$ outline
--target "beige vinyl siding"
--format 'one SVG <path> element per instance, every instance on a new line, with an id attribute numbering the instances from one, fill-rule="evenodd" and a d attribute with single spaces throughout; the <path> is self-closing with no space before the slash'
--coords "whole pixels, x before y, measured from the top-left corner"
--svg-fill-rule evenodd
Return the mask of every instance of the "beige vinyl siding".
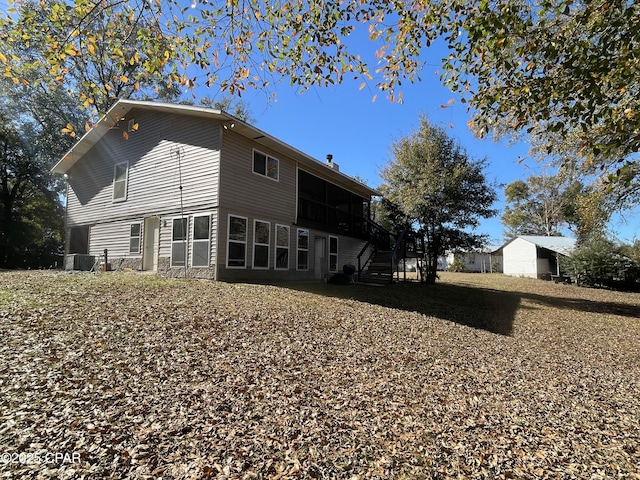
<path id="1" fill-rule="evenodd" d="M 183 215 L 188 219 L 186 262 L 190 275 L 224 280 L 243 279 L 259 280 L 282 279 L 313 280 L 314 238 L 319 235 L 328 239 L 330 233 L 310 230 L 309 271 L 296 271 L 296 249 L 297 171 L 298 167 L 339 184 L 340 180 L 335 172 L 320 163 L 308 166 L 309 160 L 290 149 L 285 149 L 291 157 L 280 153 L 277 142 L 268 142 L 275 150 L 259 144 L 267 140 L 247 138 L 231 128 L 223 130 L 219 120 L 186 115 L 174 115 L 158 111 L 132 110 L 121 123 L 124 129 L 132 119 L 140 126 L 136 132 L 130 132 L 128 141 L 119 127 L 110 131 L 68 171 L 70 188 L 67 226 L 91 225 L 89 251 L 98 256 L 107 248 L 111 260 L 120 257 L 128 260 L 136 255 L 129 254 L 130 224 L 136 222 L 143 224 L 145 217 L 156 216 L 160 218 L 158 270 L 173 277 L 184 267 L 170 268 L 172 240 L 172 220 Z M 247 218 L 247 252 L 245 269 L 226 270 L 228 218 L 230 214 Z M 210 268 L 191 268 L 193 216 L 211 213 Z M 269 269 L 253 269 L 254 224 L 255 219 L 270 223 L 269 254 Z M 289 270 L 275 270 L 275 237 L 277 224 L 289 226 Z M 253 172 L 253 149 L 278 160 L 278 181 Z M 355 263 L 357 254 L 364 243 L 360 240 L 339 236 L 338 270 L 346 263 Z M 114 164 L 128 163 L 126 201 L 113 202 Z"/>
<path id="2" fill-rule="evenodd" d="M 160 238 L 159 257 L 169 259 L 171 255 L 172 229 L 172 220 L 175 218 L 179 218 L 180 216 L 179 212 L 175 213 L 175 214 L 162 217 L 160 224 Z"/>
<path id="3" fill-rule="evenodd" d="M 320 237 L 324 237 L 326 241 L 325 261 L 326 260 L 325 270 L 331 275 L 335 273 L 342 273 L 344 264 L 351 264 L 357 268 L 357 256 L 366 242 L 360 239 L 347 236 L 331 234 L 313 229 L 310 229 L 309 252 L 309 270 L 312 271 L 314 267 L 314 262 L 316 254 L 315 249 L 315 238 Z M 338 249 L 337 272 L 329 272 L 329 236 L 338 238 Z M 297 245 L 293 245 L 294 254 L 295 254 Z"/>
<path id="4" fill-rule="evenodd" d="M 185 218 L 187 218 L 187 262 L 190 267 L 192 256 L 192 243 L 193 216 L 206 214 L 210 214 L 211 222 L 210 267 L 214 268 L 217 262 L 218 234 L 219 213 L 217 209 L 211 209 L 206 211 L 195 211 L 185 212 Z M 160 240 L 159 257 L 166 259 L 168 264 L 171 256 L 172 236 L 172 227 L 173 219 L 181 218 L 180 212 L 178 211 L 162 217 L 160 225 Z M 184 267 L 174 267 L 178 269 Z"/>
<path id="5" fill-rule="evenodd" d="M 295 226 L 291 223 L 284 223 L 282 219 L 267 215 L 258 217 L 245 215 L 247 214 L 239 210 L 230 210 L 226 208 L 221 208 L 218 210 L 217 235 L 217 243 L 215 251 L 217 256 L 218 268 L 222 268 L 228 272 L 235 272 L 238 268 L 227 269 L 228 231 L 228 223 L 229 215 L 237 216 L 247 218 L 247 242 L 246 265 L 241 270 L 257 272 L 272 272 L 275 267 L 275 253 L 274 246 L 275 240 L 276 224 L 287 225 L 290 227 L 290 268 L 296 269 L 291 256 L 295 240 L 294 234 Z M 253 269 L 253 262 L 254 232 L 254 223 L 255 219 L 264 222 L 269 222 L 270 226 L 269 251 L 269 269 Z M 246 278 L 242 274 L 232 273 L 232 278 Z M 277 270 L 275 276 L 278 277 L 278 273 L 284 270 Z"/>
<path id="6" fill-rule="evenodd" d="M 289 258 L 289 270 L 283 270 L 275 269 L 275 250 L 273 246 L 275 241 L 275 220 L 271 225 L 270 265 L 268 270 L 252 268 L 253 262 L 253 224 L 254 218 L 248 217 L 248 223 L 249 227 L 247 237 L 247 267 L 240 269 L 234 268 L 226 269 L 226 220 L 220 224 L 221 230 L 219 238 L 219 248 L 218 279 L 229 281 L 245 281 L 294 280 L 311 281 L 315 280 L 314 264 L 315 254 L 315 238 L 322 237 L 327 239 L 325 256 L 327 264 L 325 269 L 328 273 L 328 242 L 329 236 L 337 236 L 319 230 L 302 228 L 309 231 L 309 269 L 302 271 L 296 269 L 297 255 L 297 231 L 299 227 L 293 224 L 289 224 L 290 229 Z M 364 245 L 365 241 L 350 237 L 338 235 L 338 273 L 342 273 L 342 266 L 349 263 L 357 267 L 357 256 Z M 221 217 L 227 218 L 227 213 L 221 213 Z M 223 256 L 220 252 L 224 252 Z"/>
<path id="7" fill-rule="evenodd" d="M 223 130 L 222 135 L 222 152 L 220 178 L 220 200 L 218 242 L 218 280 L 245 280 L 266 281 L 270 279 L 295 280 L 314 280 L 314 238 L 318 236 L 328 238 L 331 234 L 310 228 L 309 260 L 309 270 L 303 271 L 296 270 L 297 251 L 297 228 L 296 221 L 297 199 L 297 171 L 299 164 L 294 160 L 237 135 L 231 130 Z M 228 220 L 229 214 L 248 218 L 246 269 L 226 269 L 227 252 Z M 269 269 L 253 269 L 254 239 L 254 220 L 270 221 Z M 290 227 L 289 260 L 289 270 L 275 270 L 275 245 L 276 223 Z M 339 240 L 338 263 L 338 271 L 342 272 L 342 266 L 346 263 L 357 264 L 357 255 L 364 244 L 363 240 L 337 235 Z M 253 173 L 253 153 L 254 149 L 279 160 L 279 181 Z M 300 167 L 322 178 L 327 167 L 318 163 L 317 168 Z"/>
<path id="8" fill-rule="evenodd" d="M 219 218 L 219 209 L 211 210 L 211 252 L 210 263 L 212 268 L 214 268 L 215 278 L 217 278 L 218 260 L 218 245 L 219 239 L 218 230 L 220 221 Z"/>
<path id="9" fill-rule="evenodd" d="M 338 236 L 338 257 L 337 272 L 342 273 L 343 266 L 346 264 L 353 264 L 357 269 L 357 257 L 366 242 L 360 239 L 346 236 Z"/>
<path id="10" fill-rule="evenodd" d="M 256 142 L 252 142 L 230 130 L 224 130 L 222 135 L 222 156 L 221 160 L 219 202 L 228 212 L 246 216 L 289 224 L 295 222 L 296 202 L 296 162 L 275 152 L 265 148 Z M 277 181 L 253 172 L 253 152 L 254 148 L 259 151 L 277 159 L 279 163 L 279 180 Z"/>
<path id="11" fill-rule="evenodd" d="M 89 255 L 100 256 L 104 256 L 104 250 L 108 249 L 108 255 L 110 259 L 129 257 L 141 258 L 141 253 L 129 253 L 130 227 L 132 223 L 141 223 L 141 233 L 143 236 L 143 219 L 141 218 L 136 220 L 97 224 L 92 226 L 90 230 L 90 242 Z"/>
<path id="12" fill-rule="evenodd" d="M 113 129 L 69 171 L 70 193 L 68 207 L 68 225 L 93 223 L 156 214 L 162 215 L 166 210 L 173 210 L 180 205 L 180 184 L 182 183 L 182 199 L 185 210 L 197 208 L 210 210 L 218 204 L 217 190 L 219 159 L 219 126 L 214 122 L 190 117 L 143 113 L 138 116 L 133 112 L 127 117 L 134 118 L 139 125 L 138 131 L 129 133 L 129 140 L 125 139 L 121 129 Z M 113 179 L 114 165 L 123 162 L 129 162 L 127 201 L 113 203 Z M 175 152 L 180 152 L 180 163 Z"/>
<path id="13" fill-rule="evenodd" d="M 274 276 L 275 254 L 273 247 L 276 223 L 290 226 L 290 264 L 295 271 L 295 265 L 292 260 L 294 240 L 293 234 L 296 209 L 296 162 L 237 134 L 230 130 L 222 130 L 222 152 L 220 176 L 218 231 L 217 253 L 219 279 L 273 278 L 275 276 L 280 279 L 281 269 Z M 227 254 L 228 220 L 229 215 L 248 217 L 247 254 L 245 269 L 226 269 Z M 269 269 L 256 270 L 252 268 L 253 262 L 253 223 L 255 219 L 270 222 Z M 253 173 L 253 153 L 254 149 L 279 160 L 279 181 Z"/>

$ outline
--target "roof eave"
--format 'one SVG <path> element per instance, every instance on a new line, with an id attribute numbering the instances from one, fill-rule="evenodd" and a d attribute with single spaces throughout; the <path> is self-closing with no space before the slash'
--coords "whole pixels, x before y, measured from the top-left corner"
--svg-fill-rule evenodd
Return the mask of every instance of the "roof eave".
<path id="1" fill-rule="evenodd" d="M 106 134 L 110 129 L 114 128 L 115 123 L 124 119 L 129 112 L 136 107 L 150 110 L 152 109 L 169 111 L 178 107 L 182 109 L 187 109 L 194 113 L 198 113 L 202 116 L 216 114 L 233 121 L 236 118 L 221 111 L 203 107 L 197 107 L 186 105 L 178 105 L 164 104 L 155 102 L 121 99 L 114 103 L 102 118 L 91 127 L 69 150 L 51 169 L 51 173 L 64 174 Z"/>
<path id="2" fill-rule="evenodd" d="M 343 183 L 346 182 L 361 193 L 370 196 L 380 196 L 379 192 L 347 175 L 337 170 L 332 169 L 316 159 L 288 144 L 245 122 L 223 111 L 209 108 L 196 106 L 121 99 L 116 102 L 107 112 L 51 169 L 52 173 L 64 174 L 104 136 L 114 125 L 117 119 L 122 120 L 133 108 L 171 112 L 179 111 L 191 115 L 209 118 L 216 118 L 224 122 L 231 122 L 227 128 L 277 151 L 284 152 L 294 158 L 300 159 L 311 168 L 325 168 L 327 176 Z"/>

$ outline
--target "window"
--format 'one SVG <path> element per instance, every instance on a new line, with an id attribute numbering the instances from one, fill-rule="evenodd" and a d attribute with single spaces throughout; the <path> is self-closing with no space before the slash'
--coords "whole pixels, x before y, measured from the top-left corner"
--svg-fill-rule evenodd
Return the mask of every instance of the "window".
<path id="1" fill-rule="evenodd" d="M 329 272 L 338 272 L 338 238 L 330 235 L 329 240 Z"/>
<path id="2" fill-rule="evenodd" d="M 247 218 L 229 215 L 227 267 L 232 268 L 246 268 L 246 253 L 247 231 Z"/>
<path id="3" fill-rule="evenodd" d="M 130 238 L 129 253 L 133 253 L 136 254 L 140 253 L 141 237 L 141 223 L 130 224 Z"/>
<path id="4" fill-rule="evenodd" d="M 258 151 L 254 150 L 253 155 L 253 172 L 267 177 L 277 181 L 279 178 L 279 161 L 276 159 L 262 153 Z"/>
<path id="5" fill-rule="evenodd" d="M 171 267 L 184 267 L 186 264 L 186 252 L 187 230 L 187 218 L 175 218 L 172 223 L 172 232 L 171 255 Z"/>
<path id="6" fill-rule="evenodd" d="M 193 218 L 192 254 L 192 267 L 209 267 L 210 245 L 210 215 L 199 215 Z"/>
<path id="7" fill-rule="evenodd" d="M 275 258 L 275 269 L 289 269 L 289 252 L 290 230 L 288 226 L 282 225 L 276 225 L 276 235 Z"/>
<path id="8" fill-rule="evenodd" d="M 114 168 L 113 191 L 113 201 L 125 201 L 127 196 L 127 189 L 128 167 L 128 162 L 124 162 L 115 165 Z"/>
<path id="9" fill-rule="evenodd" d="M 254 223 L 254 245 L 253 268 L 268 269 L 269 265 L 270 233 L 270 223 L 265 221 L 255 220 Z"/>
<path id="10" fill-rule="evenodd" d="M 298 229 L 297 234 L 297 270 L 308 270 L 308 261 L 309 239 L 309 230 Z"/>

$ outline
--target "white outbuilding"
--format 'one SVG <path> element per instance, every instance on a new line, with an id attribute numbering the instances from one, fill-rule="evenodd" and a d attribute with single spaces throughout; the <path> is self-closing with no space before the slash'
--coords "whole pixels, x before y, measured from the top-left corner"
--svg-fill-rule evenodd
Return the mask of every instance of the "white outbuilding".
<path id="1" fill-rule="evenodd" d="M 504 275 L 546 279 L 550 279 L 561 275 L 559 257 L 568 256 L 575 248 L 576 241 L 572 238 L 557 236 L 519 236 L 509 241 L 492 254 L 496 255 L 503 254 L 503 271 Z"/>
<path id="2" fill-rule="evenodd" d="M 488 245 L 478 249 L 464 252 L 449 252 L 444 256 L 439 259 L 439 268 L 444 271 L 458 259 L 462 260 L 461 267 L 463 272 L 482 273 L 502 273 L 502 254 L 493 254 L 501 248 L 497 245 Z"/>

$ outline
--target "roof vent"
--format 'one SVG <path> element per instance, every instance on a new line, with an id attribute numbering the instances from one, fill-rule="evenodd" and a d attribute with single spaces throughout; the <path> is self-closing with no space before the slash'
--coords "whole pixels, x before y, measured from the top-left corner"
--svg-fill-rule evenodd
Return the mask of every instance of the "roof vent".
<path id="1" fill-rule="evenodd" d="M 330 168 L 335 169 L 333 170 L 339 171 L 339 165 L 333 162 L 333 155 L 331 154 L 327 154 L 326 157 L 326 161 L 327 159 L 326 165 Z"/>

